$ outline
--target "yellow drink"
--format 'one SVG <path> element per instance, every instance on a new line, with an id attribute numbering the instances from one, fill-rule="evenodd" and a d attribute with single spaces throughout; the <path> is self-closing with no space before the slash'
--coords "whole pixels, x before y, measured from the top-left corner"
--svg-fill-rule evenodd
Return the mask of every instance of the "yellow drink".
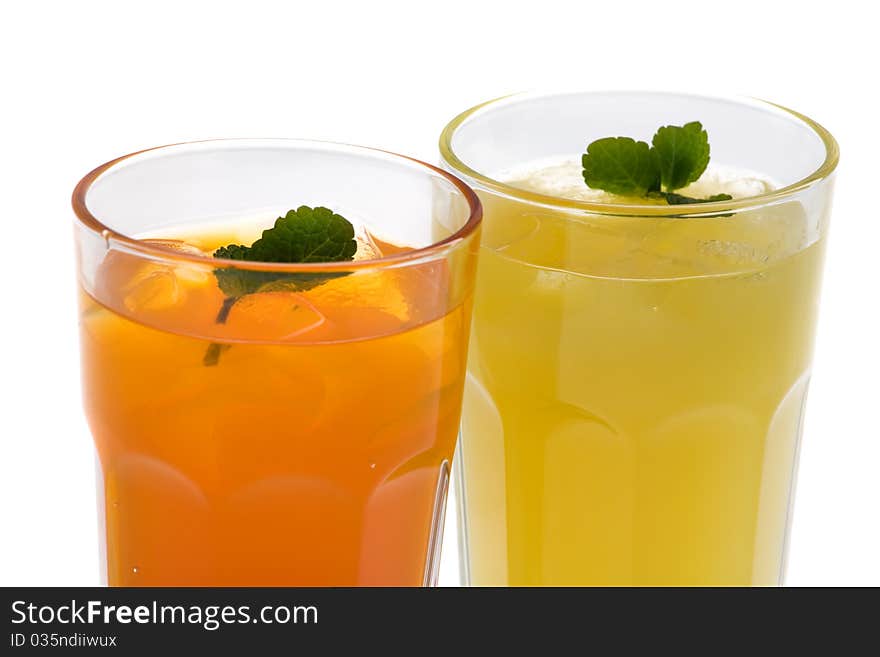
<path id="1" fill-rule="evenodd" d="M 823 228 L 812 225 L 799 201 L 749 210 L 726 217 L 684 218 L 599 216 L 527 203 L 482 191 L 485 215 L 463 415 L 461 450 L 464 543 L 469 582 L 476 585 L 566 585 L 775 584 L 780 582 L 801 417 L 807 387 L 824 246 Z M 547 195 L 590 198 L 575 164 L 534 170 L 509 184 Z M 700 183 L 741 196 L 763 191 L 763 181 L 728 178 L 709 172 Z"/>

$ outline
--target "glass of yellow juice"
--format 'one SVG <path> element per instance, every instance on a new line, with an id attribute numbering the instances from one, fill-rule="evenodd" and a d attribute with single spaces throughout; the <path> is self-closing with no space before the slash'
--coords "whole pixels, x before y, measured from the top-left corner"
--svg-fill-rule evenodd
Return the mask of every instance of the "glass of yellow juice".
<path id="1" fill-rule="evenodd" d="M 365 148 L 292 140 L 232 140 L 173 145 L 126 156 L 97 168 L 80 182 L 73 195 L 78 266 L 84 406 L 97 450 L 104 579 L 111 585 L 427 585 L 435 583 L 449 471 L 459 426 L 481 210 L 474 192 L 448 173 L 408 158 Z M 278 218 L 296 208 L 297 216 L 344 216 L 351 227 L 341 243 L 352 246 L 345 261 L 323 262 L 307 254 L 292 262 L 252 262 L 214 256 L 217 248 L 231 244 L 253 245 Z M 329 231 L 313 244 L 316 253 L 337 238 Z"/>
<path id="2" fill-rule="evenodd" d="M 457 466 L 463 582 L 475 585 L 774 585 L 782 582 L 804 404 L 808 385 L 837 148 L 828 131 L 798 113 L 765 102 L 664 93 L 605 92 L 512 96 L 483 104 L 459 115 L 444 130 L 440 142 L 444 165 L 474 187 L 483 202 L 485 215 Z M 711 146 L 711 161 L 703 174 L 681 192 L 700 199 L 723 193 L 723 200 L 675 205 L 655 197 L 621 195 L 586 186 L 582 158 L 588 144 L 602 138 L 624 136 L 648 142 L 658 126 L 683 124 L 701 121 Z"/>

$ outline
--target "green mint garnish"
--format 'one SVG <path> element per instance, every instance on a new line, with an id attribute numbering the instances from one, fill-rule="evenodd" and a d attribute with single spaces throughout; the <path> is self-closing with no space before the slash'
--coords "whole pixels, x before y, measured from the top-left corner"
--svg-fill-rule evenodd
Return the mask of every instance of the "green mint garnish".
<path id="1" fill-rule="evenodd" d="M 220 355 L 232 346 L 227 344 L 211 343 L 203 356 L 203 364 L 206 366 L 214 366 L 218 364 Z"/>
<path id="2" fill-rule="evenodd" d="M 218 248 L 213 257 L 245 262 L 298 263 L 344 262 L 353 260 L 357 247 L 353 225 L 343 217 L 324 207 L 301 206 L 276 220 L 272 228 L 264 230 L 261 237 L 250 246 L 232 244 Z M 225 266 L 214 271 L 218 285 L 226 297 L 216 317 L 217 323 L 225 323 L 232 308 L 238 299 L 251 293 L 283 290 L 306 291 L 334 278 L 346 275 L 346 272 L 292 273 L 245 270 Z M 228 346 L 214 343 L 210 345 L 203 359 L 204 364 L 209 366 L 218 364 L 220 355 Z"/>
<path id="3" fill-rule="evenodd" d="M 297 263 L 339 262 L 352 260 L 357 248 L 353 225 L 343 217 L 324 207 L 301 206 L 276 220 L 273 227 L 263 231 L 262 237 L 249 246 L 232 244 L 216 249 L 214 257 L 246 262 Z M 215 276 L 221 289 L 228 298 L 235 299 L 254 292 L 287 289 L 301 291 L 309 289 L 343 273 L 296 274 L 242 270 L 233 268 L 215 269 Z"/>
<path id="4" fill-rule="evenodd" d="M 668 204 L 673 205 L 677 205 L 693 203 L 703 203 L 721 201 L 732 200 L 733 196 L 723 193 L 713 195 L 703 199 L 695 198 L 682 195 L 671 192 L 663 195 Z"/>
<path id="5" fill-rule="evenodd" d="M 710 157 L 710 150 L 707 133 L 699 122 L 690 122 L 681 127 L 667 126 L 659 128 L 652 139 L 653 150 L 656 154 L 659 167 L 661 187 L 668 192 L 684 187 L 697 180 L 707 167 Z"/>
<path id="6" fill-rule="evenodd" d="M 298 263 L 338 262 L 352 260 L 358 246 L 354 238 L 354 227 L 348 220 L 325 207 L 314 207 L 302 206 L 297 209 L 288 211 L 286 215 L 277 219 L 272 228 L 263 231 L 262 236 L 250 247 L 232 244 L 215 250 L 214 257 L 255 262 Z"/>
<path id="7" fill-rule="evenodd" d="M 733 199 L 730 195 L 720 194 L 704 199 L 698 199 L 676 194 L 675 190 L 680 189 L 697 180 L 705 170 L 711 157 L 707 133 L 699 122 L 694 121 L 681 126 L 665 126 L 658 129 L 652 140 L 652 145 L 626 137 L 613 137 L 596 140 L 589 144 L 587 151 L 582 157 L 583 177 L 589 187 L 624 196 L 663 198 L 671 205 L 728 200 Z"/>
<path id="8" fill-rule="evenodd" d="M 633 196 L 644 196 L 651 192 L 660 188 L 660 177 L 655 154 L 648 144 L 625 137 L 612 137 L 597 140 L 591 143 L 582 159 L 584 180 L 590 187 L 607 191 L 615 194 Z"/>

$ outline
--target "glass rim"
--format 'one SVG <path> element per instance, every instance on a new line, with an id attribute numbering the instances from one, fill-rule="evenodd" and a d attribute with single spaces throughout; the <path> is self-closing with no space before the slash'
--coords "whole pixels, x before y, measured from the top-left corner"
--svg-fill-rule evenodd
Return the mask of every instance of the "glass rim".
<path id="1" fill-rule="evenodd" d="M 482 205 L 474 191 L 455 175 L 438 167 L 408 156 L 381 149 L 331 141 L 289 138 L 222 138 L 172 143 L 140 150 L 113 159 L 93 169 L 78 182 L 73 191 L 71 201 L 75 216 L 80 224 L 103 238 L 108 245 L 112 242 L 128 251 L 154 259 L 193 263 L 214 268 L 221 267 L 256 271 L 293 272 L 340 271 L 350 272 L 420 263 L 432 259 L 449 251 L 475 232 L 482 220 Z M 287 263 L 247 262 L 179 251 L 132 237 L 109 227 L 91 213 L 86 204 L 86 198 L 93 185 L 105 174 L 124 164 L 141 157 L 177 150 L 196 149 L 209 146 L 242 147 L 273 144 L 290 147 L 312 147 L 320 150 L 352 153 L 370 157 L 378 157 L 442 177 L 461 193 L 468 205 L 468 219 L 460 228 L 442 240 L 400 253 L 369 259 L 321 263 Z"/>
<path id="2" fill-rule="evenodd" d="M 839 161 L 839 146 L 831 133 L 819 123 L 800 113 L 781 105 L 757 98 L 741 96 L 707 95 L 669 91 L 634 90 L 523 92 L 506 95 L 480 103 L 458 114 L 444 128 L 440 135 L 439 146 L 441 156 L 451 169 L 470 183 L 475 183 L 505 197 L 551 208 L 580 211 L 592 214 L 638 217 L 662 217 L 679 218 L 685 216 L 697 217 L 712 216 L 761 207 L 782 201 L 821 182 L 833 174 Z M 570 199 L 533 192 L 502 182 L 471 167 L 460 158 L 452 146 L 452 141 L 458 130 L 470 118 L 492 109 L 532 99 L 584 95 L 607 95 L 611 94 L 646 94 L 658 96 L 683 96 L 708 100 L 725 101 L 781 113 L 804 124 L 821 140 L 825 150 L 825 159 L 812 173 L 791 184 L 757 195 L 731 200 L 667 206 L 609 203 Z"/>

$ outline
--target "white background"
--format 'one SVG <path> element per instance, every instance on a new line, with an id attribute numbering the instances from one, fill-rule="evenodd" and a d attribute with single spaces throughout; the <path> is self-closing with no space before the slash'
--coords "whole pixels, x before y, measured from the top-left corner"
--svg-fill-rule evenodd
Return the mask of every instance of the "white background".
<path id="1" fill-rule="evenodd" d="M 0 17 L 0 240 L 0 290 L 0 585 L 72 585 L 97 583 L 97 538 L 92 447 L 80 407 L 70 193 L 79 178 L 96 165 L 121 154 L 159 144 L 216 137 L 247 136 L 309 137 L 378 146 L 436 162 L 436 137 L 449 118 L 477 102 L 516 91 L 566 87 L 574 89 L 655 88 L 757 96 L 797 109 L 826 125 L 838 137 L 842 150 L 812 388 L 810 392 L 787 582 L 794 585 L 880 584 L 880 431 L 878 425 L 880 198 L 880 144 L 876 86 L 880 60 L 875 23 L 859 9 L 870 2 L 625 2 L 620 0 L 501 2 L 414 1 L 208 2 L 45 2 L 3 2 Z M 448 523 L 441 583 L 457 583 L 454 523 Z"/>

